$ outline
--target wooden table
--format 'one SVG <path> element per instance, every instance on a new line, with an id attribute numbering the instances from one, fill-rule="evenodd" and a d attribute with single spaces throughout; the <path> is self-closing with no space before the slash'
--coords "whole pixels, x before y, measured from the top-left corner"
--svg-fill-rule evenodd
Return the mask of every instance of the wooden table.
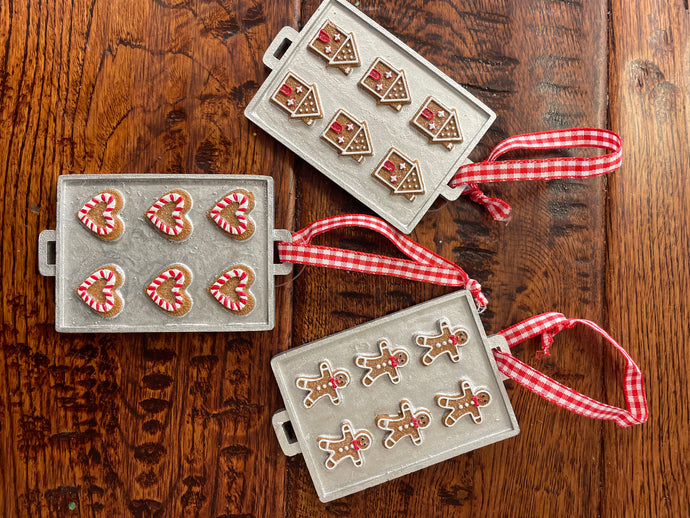
<path id="1" fill-rule="evenodd" d="M 318 6 L 317 0 L 283 2 L 162 0 L 53 2 L 4 0 L 0 6 L 0 174 L 3 187 L 0 382 L 0 516 L 172 516 L 444 516 L 684 516 L 690 506 L 688 490 L 690 318 L 688 108 L 690 81 L 688 1 L 644 0 L 631 7 L 626 1 L 362 1 L 358 7 L 492 107 L 498 119 L 472 156 L 479 161 L 503 138 L 519 133 L 575 126 L 607 127 L 623 135 L 624 167 L 605 179 L 488 185 L 488 192 L 510 202 L 514 211 L 510 225 L 493 222 L 482 208 L 465 199 L 433 206 L 411 237 L 462 266 L 483 284 L 491 304 L 482 321 L 491 333 L 534 314 L 554 310 L 602 323 L 630 352 L 645 373 L 650 416 L 647 424 L 626 429 L 570 414 L 509 382 L 508 389 L 522 430 L 519 436 L 326 505 L 319 503 L 302 459 L 283 457 L 269 421 L 282 404 L 268 364 L 273 354 L 449 292 L 447 288 L 394 279 L 308 267 L 277 289 L 277 325 L 273 332 L 234 334 L 59 335 L 54 332 L 54 281 L 37 273 L 37 233 L 55 225 L 56 179 L 67 173 L 247 173 L 272 175 L 276 183 L 278 227 L 296 229 L 324 216 L 367 211 L 363 206 L 242 117 L 244 108 L 267 74 L 260 56 L 282 25 L 300 26 Z M 549 358 L 535 359 L 536 340 L 515 353 L 559 380 L 598 399 L 621 405 L 621 359 L 590 332 L 577 329 L 560 334 Z M 389 254 L 392 248 L 370 232 L 339 232 L 318 242 Z"/>

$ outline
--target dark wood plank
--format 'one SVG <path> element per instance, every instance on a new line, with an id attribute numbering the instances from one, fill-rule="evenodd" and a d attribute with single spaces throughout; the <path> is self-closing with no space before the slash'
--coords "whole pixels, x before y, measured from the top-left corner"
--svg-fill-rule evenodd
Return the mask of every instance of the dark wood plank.
<path id="1" fill-rule="evenodd" d="M 479 160 L 501 139 L 517 133 L 581 125 L 603 127 L 606 123 L 606 6 L 604 2 L 474 2 L 362 2 L 360 8 L 492 107 L 499 118 L 474 155 Z M 512 203 L 515 217 L 508 227 L 490 220 L 483 210 L 464 199 L 448 204 L 438 203 L 411 235 L 414 239 L 459 264 L 482 283 L 491 302 L 482 320 L 491 333 L 533 314 L 554 310 L 599 321 L 603 320 L 604 214 L 604 180 L 573 181 L 489 186 L 488 191 Z M 533 515 L 590 514 L 601 502 L 601 424 L 569 414 L 512 385 L 509 390 L 523 433 L 517 437 L 323 506 L 317 499 L 302 460 L 288 461 L 288 508 L 291 516 L 318 515 L 399 515 Z M 299 345 L 446 293 L 446 288 L 356 274 L 307 268 L 296 282 L 293 345 Z M 536 361 L 532 345 L 519 354 L 551 375 L 593 396 L 603 397 L 601 352 L 588 335 L 575 332 L 560 337 L 552 358 Z M 361 205 L 310 167 L 298 167 L 298 219 L 302 225 L 329 215 L 366 211 Z M 389 252 L 391 248 L 371 233 L 343 232 L 317 241 L 370 251 Z M 317 0 L 304 2 L 302 17 L 306 21 L 318 4 Z"/>
<path id="2" fill-rule="evenodd" d="M 38 276 L 36 250 L 38 231 L 55 226 L 55 185 L 60 173 L 131 172 L 174 173 L 273 173 L 276 180 L 278 226 L 292 226 L 292 155 L 243 118 L 244 107 L 266 75 L 260 56 L 279 28 L 292 22 L 292 3 L 158 1 L 138 2 L 5 2 L 0 10 L 0 182 L 3 186 L 0 384 L 0 516 L 233 516 L 282 514 L 284 506 L 284 459 L 273 436 L 269 417 L 278 404 L 268 361 L 289 339 L 291 316 L 291 286 L 277 291 L 278 323 L 271 333 L 221 334 L 59 336 L 53 330 L 53 280 Z"/>
<path id="3" fill-rule="evenodd" d="M 602 516 L 685 516 L 690 508 L 690 492 L 688 485 L 690 437 L 688 433 L 689 409 L 687 346 L 690 341 L 690 307 L 687 290 L 690 285 L 690 242 L 688 209 L 690 202 L 688 175 L 690 168 L 690 130 L 688 114 L 690 103 L 690 45 L 688 38 L 690 19 L 687 1 L 662 2 L 649 0 L 638 3 L 633 13 L 624 2 L 613 1 L 612 6 L 610 73 L 611 127 L 620 133 L 625 143 L 624 163 L 620 172 L 610 179 L 607 286 L 608 324 L 612 332 L 623 340 L 645 373 L 650 416 L 647 425 L 624 431 L 604 428 L 604 480 L 608 490 L 602 504 Z M 608 398 L 621 400 L 616 378 L 610 376 L 605 379 Z M 622 361 L 607 354 L 606 373 L 621 365 Z"/>

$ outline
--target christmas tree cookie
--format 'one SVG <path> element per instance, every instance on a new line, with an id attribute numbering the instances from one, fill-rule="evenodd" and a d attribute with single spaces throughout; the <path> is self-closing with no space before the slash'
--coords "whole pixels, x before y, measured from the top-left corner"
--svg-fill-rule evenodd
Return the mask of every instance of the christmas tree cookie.
<path id="1" fill-rule="evenodd" d="M 350 156 L 358 162 L 362 161 L 364 156 L 372 155 L 373 151 L 367 126 L 365 122 L 361 122 L 345 111 L 340 109 L 331 120 L 321 136 L 327 142 L 337 149 L 341 156 Z"/>
<path id="2" fill-rule="evenodd" d="M 361 65 L 353 34 L 345 31 L 329 20 L 328 19 L 308 45 L 308 49 L 326 61 L 328 67 L 335 67 L 341 70 L 344 74 L 349 74 L 352 68 Z"/>
<path id="3" fill-rule="evenodd" d="M 359 82 L 359 86 L 375 98 L 378 104 L 382 104 L 387 105 L 396 110 L 401 111 L 403 105 L 410 104 L 411 100 L 409 90 L 404 71 L 395 68 L 389 63 L 379 57 L 374 62 Z"/>
<path id="4" fill-rule="evenodd" d="M 288 72 L 278 88 L 271 97 L 271 101 L 283 110 L 289 114 L 290 118 L 300 120 L 311 127 L 315 119 L 319 119 L 323 117 L 319 98 L 316 86 L 308 83 L 292 72 Z"/>
<path id="5" fill-rule="evenodd" d="M 386 155 L 373 172 L 372 176 L 389 188 L 392 195 L 401 195 L 413 202 L 417 194 L 424 194 L 425 190 L 421 172 L 418 162 L 407 157 L 395 148 L 391 148 Z"/>
<path id="6" fill-rule="evenodd" d="M 427 137 L 430 143 L 438 143 L 444 145 L 448 150 L 452 150 L 455 144 L 464 141 L 458 120 L 457 114 L 455 110 L 444 105 L 432 96 L 429 96 L 409 123 Z"/>

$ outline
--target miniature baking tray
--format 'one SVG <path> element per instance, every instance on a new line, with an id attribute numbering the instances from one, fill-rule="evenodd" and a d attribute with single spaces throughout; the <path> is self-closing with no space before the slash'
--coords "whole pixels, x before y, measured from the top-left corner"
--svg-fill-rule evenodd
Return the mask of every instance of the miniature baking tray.
<path id="1" fill-rule="evenodd" d="M 276 355 L 271 362 L 286 408 L 274 414 L 273 425 L 284 453 L 288 455 L 303 454 L 320 499 L 325 502 L 353 493 L 518 434 L 519 427 L 502 381 L 506 379 L 497 369 L 491 349 L 498 348 L 505 352 L 510 351 L 504 338 L 497 334 L 487 338 L 470 294 L 466 291 L 459 291 L 430 301 Z M 430 426 L 422 431 L 423 442 L 416 446 L 407 437 L 389 450 L 381 444 L 387 432 L 376 427 L 375 416 L 381 413 L 398 413 L 401 399 L 409 399 L 415 408 L 425 407 L 432 415 Z M 330 470 L 324 466 L 328 453 L 318 448 L 317 436 L 340 436 L 342 420 L 349 420 L 355 429 L 367 429 L 372 435 L 372 445 L 363 452 L 364 464 L 358 468 L 347 458 Z M 367 387 L 360 382 L 366 370 L 356 365 L 353 359 L 357 353 L 376 353 L 378 340 L 385 338 L 396 347 L 404 347 L 409 353 L 408 363 L 399 369 L 401 381 L 395 385 L 386 376 Z M 481 409 L 482 423 L 474 423 L 470 416 L 463 417 L 452 427 L 443 426 L 442 420 L 447 411 L 435 404 L 434 396 L 440 394 L 458 394 L 460 379 L 468 380 L 472 386 L 487 389 L 493 401 Z M 308 409 L 303 403 L 306 391 L 296 386 L 296 377 L 318 373 L 318 364 L 327 359 L 334 369 L 345 368 L 350 374 L 350 385 L 340 390 L 341 402 L 336 406 L 326 398 L 317 401 Z M 438 321 L 445 317 L 453 326 L 460 325 L 468 331 L 469 341 L 460 349 L 461 359 L 455 364 L 444 353 L 427 366 L 419 362 L 426 349 L 414 343 L 414 335 L 439 333 Z"/>
<path id="2" fill-rule="evenodd" d="M 272 71 L 245 110 L 245 116 L 403 232 L 410 233 L 439 195 L 451 200 L 457 199 L 462 189 L 450 189 L 448 183 L 493 122 L 496 116 L 487 106 L 386 30 L 348 3 L 340 0 L 325 0 L 299 33 L 289 26 L 281 30 L 265 52 L 263 61 Z M 432 144 L 409 123 L 429 95 L 456 109 L 464 140 L 449 151 L 442 145 Z M 377 103 L 375 99 L 357 85 L 378 56 L 405 72 L 412 102 L 398 111 Z M 422 172 L 425 191 L 410 202 L 403 196 L 392 196 L 388 188 L 372 177 L 372 173 L 392 146 L 418 163 Z M 271 99 L 289 71 L 316 85 L 321 101 L 323 116 L 308 126 L 299 120 L 291 120 Z M 360 163 L 347 156 L 339 156 L 332 146 L 320 137 L 334 115 L 341 108 L 368 125 L 373 152 Z M 330 67 L 307 47 L 327 19 L 354 35 L 361 63 L 346 76 L 339 68 Z"/>
<path id="3" fill-rule="evenodd" d="M 274 327 L 274 276 L 290 273 L 292 264 L 273 264 L 274 241 L 291 241 L 289 231 L 274 229 L 274 206 L 273 179 L 267 176 L 233 175 L 90 174 L 59 176 L 57 190 L 57 229 L 42 231 L 39 237 L 39 271 L 46 276 L 55 276 L 55 327 L 58 332 L 160 332 L 251 331 L 268 330 Z M 124 283 L 118 288 L 125 305 L 114 317 L 104 317 L 91 310 L 75 293 L 75 289 L 94 270 L 106 264 L 118 264 L 124 273 Z M 170 315 L 156 306 L 143 292 L 149 282 L 166 267 L 177 262 L 185 265 L 192 271 L 192 283 L 186 288 L 193 301 L 190 311 L 181 317 Z M 186 215 L 194 229 L 186 239 L 175 243 L 162 235 L 146 220 L 145 212 L 160 196 L 173 189 L 182 189 L 192 197 L 192 206 Z M 124 223 L 124 231 L 118 239 L 108 242 L 93 235 L 75 215 L 88 200 L 105 189 L 115 189 L 122 194 L 124 205 L 118 214 Z M 243 189 L 252 193 L 255 199 L 254 209 L 248 214 L 255 226 L 253 235 L 242 241 L 231 239 L 207 217 L 207 211 L 226 194 L 236 189 Z M 254 280 L 249 289 L 256 300 L 253 309 L 246 315 L 231 314 L 208 294 L 206 289 L 224 270 L 242 263 L 253 270 Z"/>

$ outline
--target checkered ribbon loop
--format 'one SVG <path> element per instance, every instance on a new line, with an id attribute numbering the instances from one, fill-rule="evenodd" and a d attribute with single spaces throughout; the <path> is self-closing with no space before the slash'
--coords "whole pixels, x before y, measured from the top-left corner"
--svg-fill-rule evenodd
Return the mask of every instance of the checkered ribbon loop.
<path id="1" fill-rule="evenodd" d="M 280 260 L 284 262 L 313 265 L 389 276 L 449 286 L 465 287 L 472 294 L 478 307 L 482 310 L 487 304 L 487 300 L 481 291 L 480 284 L 469 277 L 463 269 L 415 242 L 387 223 L 375 217 L 364 215 L 343 215 L 320 220 L 292 234 L 292 242 L 279 242 L 277 246 Z M 376 231 L 388 239 L 411 260 L 403 259 L 310 244 L 313 238 L 328 231 L 347 227 L 360 227 Z"/>
<path id="2" fill-rule="evenodd" d="M 587 128 L 577 128 L 528 134 L 511 137 L 498 144 L 485 161 L 462 165 L 450 182 L 451 187 L 463 187 L 463 193 L 470 196 L 472 200 L 485 206 L 496 220 L 507 221 L 510 214 L 510 207 L 499 199 L 485 197 L 476 183 L 524 180 L 545 180 L 561 178 L 585 178 L 609 173 L 619 168 L 622 162 L 622 141 L 618 135 L 608 130 Z M 508 152 L 518 149 L 554 149 L 588 147 L 606 149 L 609 153 L 593 157 L 559 157 L 553 158 L 497 161 L 499 157 Z"/>
<path id="3" fill-rule="evenodd" d="M 603 329 L 591 321 L 579 319 L 569 319 L 558 313 L 546 313 L 523 321 L 500 332 L 510 347 L 541 334 L 542 340 L 543 354 L 547 355 L 555 334 L 562 330 L 571 328 L 578 324 L 582 324 L 600 334 L 624 356 L 626 363 L 624 382 L 624 390 L 627 410 L 599 402 L 557 382 L 507 353 L 494 350 L 494 355 L 498 368 L 503 374 L 541 397 L 570 411 L 590 418 L 611 420 L 621 427 L 625 427 L 646 422 L 648 414 L 642 373 L 637 365 L 626 351 Z"/>

